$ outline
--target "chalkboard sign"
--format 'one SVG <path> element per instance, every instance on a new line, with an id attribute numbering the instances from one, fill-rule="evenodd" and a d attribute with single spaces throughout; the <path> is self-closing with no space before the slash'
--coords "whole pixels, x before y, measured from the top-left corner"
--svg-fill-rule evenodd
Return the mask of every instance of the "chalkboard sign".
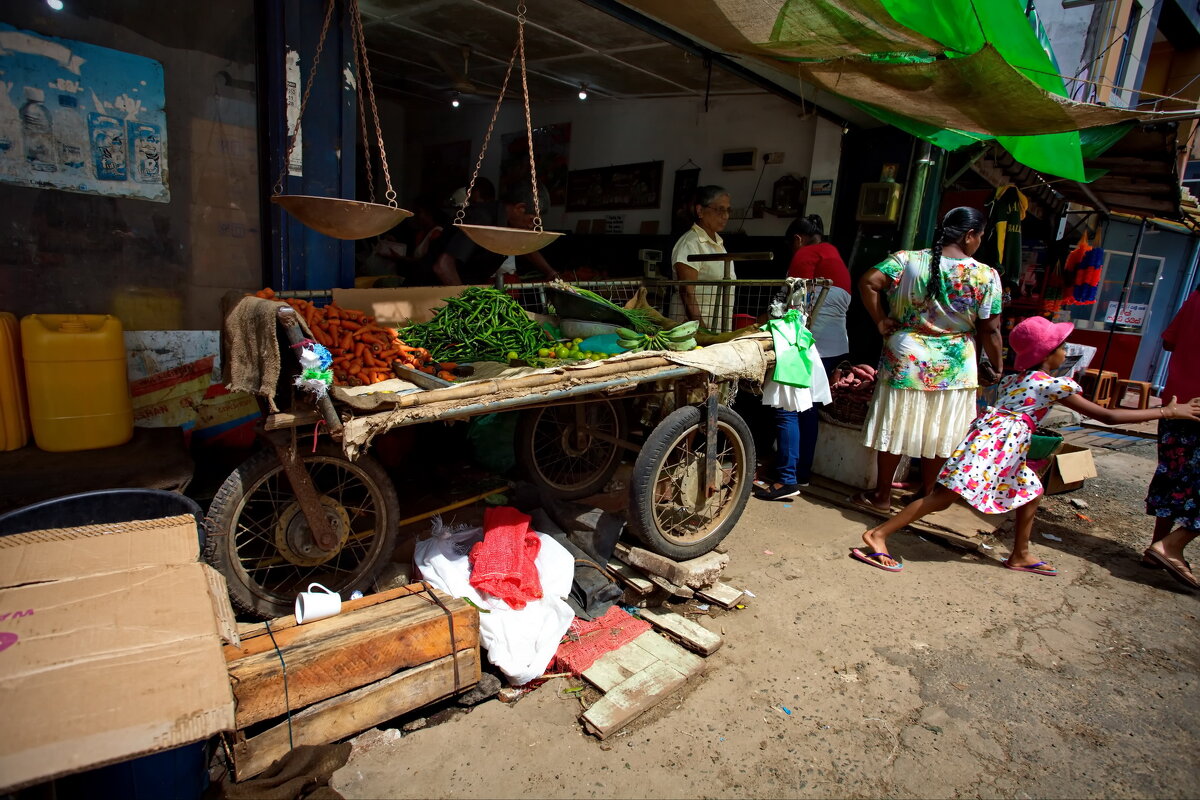
<path id="1" fill-rule="evenodd" d="M 570 171 L 568 177 L 567 212 L 633 209 L 655 209 L 661 207 L 661 195 L 663 164 L 662 160 L 590 169 Z"/>

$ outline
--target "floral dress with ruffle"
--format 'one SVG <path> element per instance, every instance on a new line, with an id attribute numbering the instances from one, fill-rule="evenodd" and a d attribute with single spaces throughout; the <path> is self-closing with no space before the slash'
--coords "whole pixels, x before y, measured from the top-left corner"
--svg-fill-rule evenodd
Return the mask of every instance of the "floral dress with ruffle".
<path id="1" fill-rule="evenodd" d="M 1025 464 L 1034 428 L 1055 402 L 1082 391 L 1080 385 L 1069 378 L 1054 377 L 1041 370 L 1033 370 L 1008 376 L 1001 382 L 997 404 L 973 422 L 969 433 L 948 459 L 937 481 L 959 495 L 971 506 L 984 513 L 995 514 L 1005 513 L 1032 501 L 1042 494 L 1043 487 L 1035 472 Z"/>

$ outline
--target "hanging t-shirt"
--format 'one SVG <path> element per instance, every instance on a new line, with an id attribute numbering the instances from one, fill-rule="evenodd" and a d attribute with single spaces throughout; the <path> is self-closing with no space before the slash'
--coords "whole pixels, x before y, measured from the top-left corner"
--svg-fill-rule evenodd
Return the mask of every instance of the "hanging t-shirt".
<path id="1" fill-rule="evenodd" d="M 1020 278 L 1023 267 L 1022 260 L 1022 223 L 1029 205 L 1028 198 L 1015 186 L 1007 185 L 999 188 L 989 204 L 989 225 L 985 232 L 978 256 L 986 262 L 994 265 L 1005 281 L 1016 283 Z"/>

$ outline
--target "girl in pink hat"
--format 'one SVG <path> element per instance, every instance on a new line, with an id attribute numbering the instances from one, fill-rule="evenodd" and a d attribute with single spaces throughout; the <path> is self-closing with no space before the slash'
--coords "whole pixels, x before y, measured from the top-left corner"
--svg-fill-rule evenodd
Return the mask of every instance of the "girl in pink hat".
<path id="1" fill-rule="evenodd" d="M 1073 329 L 1073 323 L 1053 323 L 1039 316 L 1023 320 L 1011 332 L 1009 342 L 1016 354 L 1014 366 L 1019 371 L 1001 381 L 998 404 L 973 422 L 968 433 L 943 466 L 934 492 L 912 503 L 889 520 L 863 533 L 864 549 L 852 549 L 851 557 L 890 572 L 899 572 L 904 566 L 887 552 L 886 537 L 926 515 L 945 509 L 960 498 L 982 513 L 999 514 L 1016 509 L 1015 541 L 1010 557 L 1002 563 L 1009 569 L 1049 576 L 1058 574 L 1054 567 L 1029 553 L 1032 526 L 1043 488 L 1035 472 L 1026 465 L 1026 456 L 1036 424 L 1056 402 L 1107 424 L 1146 421 L 1159 418 L 1200 420 L 1200 396 L 1180 406 L 1174 397 L 1164 407 L 1142 410 L 1108 409 L 1084 399 L 1080 385 L 1070 379 L 1051 375 L 1067 358 L 1063 346 Z"/>

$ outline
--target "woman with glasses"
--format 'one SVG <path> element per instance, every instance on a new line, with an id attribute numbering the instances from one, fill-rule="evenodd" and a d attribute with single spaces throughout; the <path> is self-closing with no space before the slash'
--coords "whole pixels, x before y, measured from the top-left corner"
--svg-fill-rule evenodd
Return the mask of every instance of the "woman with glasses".
<path id="1" fill-rule="evenodd" d="M 722 255 L 726 253 L 720 233 L 728 222 L 731 210 L 731 200 L 728 191 L 721 186 L 710 185 L 697 188 L 695 200 L 691 208 L 694 220 L 692 228 L 681 236 L 673 248 L 671 261 L 675 279 L 683 281 L 715 281 L 724 279 L 725 263 L 719 260 L 688 261 L 690 255 Z M 702 326 L 715 331 L 726 331 L 732 328 L 732 307 L 726 309 L 723 319 L 716 318 L 721 296 L 718 286 L 683 286 L 677 288 L 671 301 L 670 316 L 676 320 L 699 320 Z M 736 279 L 736 273 L 731 262 L 729 278 Z"/>

